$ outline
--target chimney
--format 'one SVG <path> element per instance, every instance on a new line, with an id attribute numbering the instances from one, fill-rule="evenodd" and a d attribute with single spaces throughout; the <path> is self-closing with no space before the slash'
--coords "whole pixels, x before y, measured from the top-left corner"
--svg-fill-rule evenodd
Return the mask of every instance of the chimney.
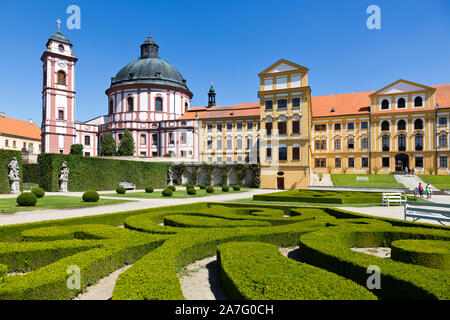
<path id="1" fill-rule="evenodd" d="M 30 118 L 28 121 L 28 123 L 33 124 L 34 124 L 34 121 Z"/>

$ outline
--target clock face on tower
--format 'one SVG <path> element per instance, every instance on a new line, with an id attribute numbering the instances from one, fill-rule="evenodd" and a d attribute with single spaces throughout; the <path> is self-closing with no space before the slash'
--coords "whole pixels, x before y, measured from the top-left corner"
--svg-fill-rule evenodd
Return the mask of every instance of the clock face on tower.
<path id="1" fill-rule="evenodd" d="M 65 67 L 66 65 L 66 64 L 64 60 L 58 60 L 58 65 L 61 67 Z"/>

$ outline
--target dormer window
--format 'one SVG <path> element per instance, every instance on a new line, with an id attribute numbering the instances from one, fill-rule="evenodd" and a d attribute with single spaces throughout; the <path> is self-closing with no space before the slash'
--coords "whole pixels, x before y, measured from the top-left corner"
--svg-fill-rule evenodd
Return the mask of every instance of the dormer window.
<path id="1" fill-rule="evenodd" d="M 63 45 L 59 45 L 58 48 L 58 49 L 60 52 L 64 52 L 64 46 Z"/>
<path id="2" fill-rule="evenodd" d="M 385 98 L 382 102 L 381 107 L 382 110 L 389 109 L 389 101 L 386 99 Z"/>
<path id="3" fill-rule="evenodd" d="M 423 99 L 420 97 L 416 97 L 414 101 L 414 107 L 422 107 L 423 105 Z"/>
<path id="4" fill-rule="evenodd" d="M 134 78 L 134 73 L 130 73 L 129 76 L 129 78 L 130 80 Z"/>
<path id="5" fill-rule="evenodd" d="M 333 106 L 331 109 L 331 112 L 335 112 L 335 108 Z"/>
<path id="6" fill-rule="evenodd" d="M 406 102 L 404 98 L 400 98 L 397 103 L 397 108 L 405 108 L 406 106 Z"/>
<path id="7" fill-rule="evenodd" d="M 66 75 L 64 71 L 59 71 L 58 73 L 58 77 L 57 84 L 62 85 L 66 85 Z"/>

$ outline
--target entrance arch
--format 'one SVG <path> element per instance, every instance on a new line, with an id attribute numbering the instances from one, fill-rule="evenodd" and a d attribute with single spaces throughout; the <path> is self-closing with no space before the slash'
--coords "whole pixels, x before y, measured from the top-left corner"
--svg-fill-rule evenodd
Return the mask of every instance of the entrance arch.
<path id="1" fill-rule="evenodd" d="M 408 155 L 404 154 L 399 154 L 395 156 L 395 171 L 399 172 L 400 171 L 404 171 L 405 167 L 411 168 L 409 166 L 409 159 Z"/>

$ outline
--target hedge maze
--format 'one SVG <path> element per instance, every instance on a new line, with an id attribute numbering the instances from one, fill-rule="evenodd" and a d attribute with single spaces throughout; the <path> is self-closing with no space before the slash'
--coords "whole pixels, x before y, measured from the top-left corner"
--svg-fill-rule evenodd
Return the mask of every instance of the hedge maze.
<path id="1" fill-rule="evenodd" d="M 449 228 L 382 218 L 373 218 L 335 208 L 324 208 L 202 203 L 46 222 L 0 227 L 0 299 L 71 299 L 102 278 L 125 265 L 133 265 L 117 279 L 112 298 L 117 300 L 144 299 L 184 299 L 177 271 L 197 260 L 216 255 L 223 288 L 231 299 L 269 299 L 278 300 L 329 299 L 333 300 L 348 299 L 450 299 Z M 388 259 L 353 251 L 352 247 L 392 247 L 392 257 Z M 381 270 L 381 288 L 370 290 L 365 286 L 368 278 L 367 267 L 376 265 Z M 67 280 L 71 275 L 66 272 L 70 266 L 77 266 L 81 272 L 81 289 L 68 289 Z M 299 246 L 298 261 L 282 256 L 277 247 Z"/>

